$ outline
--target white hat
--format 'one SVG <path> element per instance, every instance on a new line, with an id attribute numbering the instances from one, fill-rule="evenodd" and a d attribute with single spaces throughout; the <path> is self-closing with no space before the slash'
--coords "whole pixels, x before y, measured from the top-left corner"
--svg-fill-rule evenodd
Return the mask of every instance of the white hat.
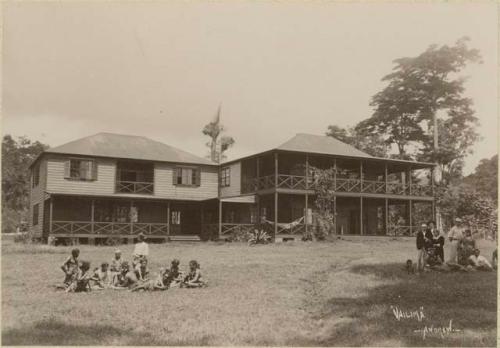
<path id="1" fill-rule="evenodd" d="M 456 220 L 454 221 L 458 222 L 462 222 L 462 219 L 458 217 L 454 219 Z"/>
<path id="2" fill-rule="evenodd" d="M 121 253 L 121 250 L 117 249 L 115 249 L 115 254 Z"/>
<path id="3" fill-rule="evenodd" d="M 427 227 L 427 225 L 428 224 L 422 223 L 421 227 Z"/>

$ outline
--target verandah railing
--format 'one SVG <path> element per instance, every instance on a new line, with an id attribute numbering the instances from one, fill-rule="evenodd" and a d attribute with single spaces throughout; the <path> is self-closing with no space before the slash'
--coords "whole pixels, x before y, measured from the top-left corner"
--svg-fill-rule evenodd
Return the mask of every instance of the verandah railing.
<path id="1" fill-rule="evenodd" d="M 68 221 L 52 221 L 52 234 L 82 234 L 105 235 L 134 235 L 141 233 L 154 236 L 159 235 L 169 236 L 169 226 L 165 223 L 131 223 L 109 222 Z"/>
<path id="2" fill-rule="evenodd" d="M 364 180 L 353 178 L 336 178 L 334 185 L 334 189 L 338 192 L 364 193 L 377 194 L 409 195 L 414 196 L 432 196 L 432 187 L 428 185 L 413 184 L 396 182 L 377 181 L 369 180 Z M 268 175 L 263 177 L 246 179 L 242 183 L 242 193 L 248 193 L 273 188 L 277 185 L 278 188 L 304 190 L 312 187 L 311 183 L 312 179 L 310 177 L 308 182 L 305 176 L 279 174 L 277 182 L 275 180 L 275 175 Z"/>
<path id="3" fill-rule="evenodd" d="M 153 194 L 154 192 L 154 183 L 152 182 L 147 182 L 125 181 L 117 181 L 116 184 L 116 192 L 119 193 L 123 193 L 146 194 Z"/>

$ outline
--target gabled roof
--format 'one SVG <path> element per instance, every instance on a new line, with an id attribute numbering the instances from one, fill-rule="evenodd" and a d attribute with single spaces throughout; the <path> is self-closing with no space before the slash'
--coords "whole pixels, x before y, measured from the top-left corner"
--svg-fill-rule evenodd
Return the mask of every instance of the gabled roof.
<path id="1" fill-rule="evenodd" d="M 295 134 L 295 136 L 276 148 L 276 150 L 292 151 L 323 154 L 342 156 L 355 157 L 372 158 L 374 157 L 361 151 L 348 144 L 344 143 L 339 140 L 329 136 L 323 136 L 301 133 Z"/>
<path id="2" fill-rule="evenodd" d="M 145 160 L 167 162 L 196 164 L 213 165 L 217 165 L 209 160 L 154 140 L 141 136 L 137 136 L 108 133 L 100 133 L 83 138 L 46 150 L 45 153 L 51 153 L 77 155 L 105 157 L 128 159 Z"/>

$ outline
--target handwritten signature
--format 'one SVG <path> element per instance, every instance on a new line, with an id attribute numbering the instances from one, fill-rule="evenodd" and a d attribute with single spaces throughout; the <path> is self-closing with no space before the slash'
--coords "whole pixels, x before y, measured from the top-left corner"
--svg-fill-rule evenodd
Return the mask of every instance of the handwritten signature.
<path id="1" fill-rule="evenodd" d="M 425 340 L 428 335 L 432 336 L 436 336 L 438 335 L 442 338 L 450 334 L 453 333 L 462 331 L 453 327 L 453 321 L 454 320 L 450 319 L 448 326 L 442 326 L 444 327 L 436 326 L 433 325 L 429 326 L 425 325 L 423 328 L 414 330 L 415 333 L 422 333 L 422 336 L 424 340 Z"/>

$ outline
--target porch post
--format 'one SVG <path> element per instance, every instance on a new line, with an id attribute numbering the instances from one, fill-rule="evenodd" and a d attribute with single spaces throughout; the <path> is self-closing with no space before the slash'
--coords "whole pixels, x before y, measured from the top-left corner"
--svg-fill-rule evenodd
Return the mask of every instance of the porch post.
<path id="1" fill-rule="evenodd" d="M 95 201 L 93 198 L 91 201 L 91 233 L 94 234 L 94 228 L 95 210 Z"/>
<path id="2" fill-rule="evenodd" d="M 257 156 L 256 159 L 256 184 L 255 191 L 258 191 L 259 189 L 259 185 L 260 179 L 259 181 L 260 175 L 260 157 Z"/>
<path id="3" fill-rule="evenodd" d="M 411 197 L 412 193 L 412 177 L 411 173 L 412 175 L 411 165 L 408 172 L 408 176 L 409 190 L 409 194 Z"/>
<path id="4" fill-rule="evenodd" d="M 359 171 L 360 177 L 360 192 L 363 192 L 363 163 L 364 162 L 360 161 L 360 173 Z"/>
<path id="5" fill-rule="evenodd" d="M 52 224 L 53 218 L 53 196 L 50 197 L 49 208 L 49 233 L 50 235 L 52 234 L 53 222 Z"/>
<path id="6" fill-rule="evenodd" d="M 216 239 L 220 239 L 222 234 L 222 201 L 220 197 L 219 198 L 219 202 L 218 221 L 219 219 L 218 228 L 218 238 Z"/>
<path id="7" fill-rule="evenodd" d="M 389 235 L 388 217 L 388 211 L 389 207 L 388 202 L 388 198 L 385 198 L 385 208 L 384 212 L 385 222 L 385 232 L 386 236 Z"/>
<path id="8" fill-rule="evenodd" d="M 170 214 L 171 216 L 170 209 L 170 201 L 168 201 L 167 204 L 167 240 L 169 239 L 170 233 Z"/>
<path id="9" fill-rule="evenodd" d="M 360 200 L 360 235 L 363 235 L 363 198 L 361 195 Z"/>
<path id="10" fill-rule="evenodd" d="M 131 199 L 130 204 L 129 218 L 130 220 L 130 234 L 133 235 L 133 225 L 131 212 L 132 212 L 133 205 L 133 201 Z"/>
<path id="11" fill-rule="evenodd" d="M 385 188 L 385 193 L 388 193 L 388 173 L 387 162 L 385 162 L 384 172 Z M 387 202 L 387 199 L 386 200 Z"/>
<path id="12" fill-rule="evenodd" d="M 410 236 L 412 236 L 413 225 L 412 216 L 412 200 L 409 200 L 409 222 L 410 228 L 409 226 Z"/>
<path id="13" fill-rule="evenodd" d="M 273 240 L 275 240 L 276 236 L 278 233 L 278 194 L 277 190 L 278 186 L 278 172 L 279 174 L 278 165 L 278 154 L 276 151 L 274 155 L 275 169 L 275 203 L 275 218 L 274 231 L 274 235 Z"/>
<path id="14" fill-rule="evenodd" d="M 435 202 L 435 191 L 434 172 L 434 167 L 432 167 L 431 170 L 430 175 L 431 173 L 431 180 L 432 198 L 433 198 L 432 203 L 432 220 L 434 220 L 436 224 L 436 228 L 438 228 L 437 221 L 436 209 Z"/>
<path id="15" fill-rule="evenodd" d="M 276 190 L 274 193 L 274 233 L 273 240 L 274 242 L 278 231 L 278 193 Z"/>
<path id="16" fill-rule="evenodd" d="M 335 157 L 334 159 L 334 189 L 336 192 L 337 174 L 337 161 Z"/>
<path id="17" fill-rule="evenodd" d="M 334 223 L 334 234 L 337 234 L 337 202 L 337 198 L 336 194 L 333 198 L 333 205 Z"/>
<path id="18" fill-rule="evenodd" d="M 307 189 L 308 191 L 309 171 L 309 161 L 308 154 L 306 154 L 305 165 L 305 177 L 306 182 L 305 189 L 306 187 L 305 200 L 305 213 L 304 217 L 305 221 L 305 233 L 307 236 L 308 230 L 308 196 Z"/>

